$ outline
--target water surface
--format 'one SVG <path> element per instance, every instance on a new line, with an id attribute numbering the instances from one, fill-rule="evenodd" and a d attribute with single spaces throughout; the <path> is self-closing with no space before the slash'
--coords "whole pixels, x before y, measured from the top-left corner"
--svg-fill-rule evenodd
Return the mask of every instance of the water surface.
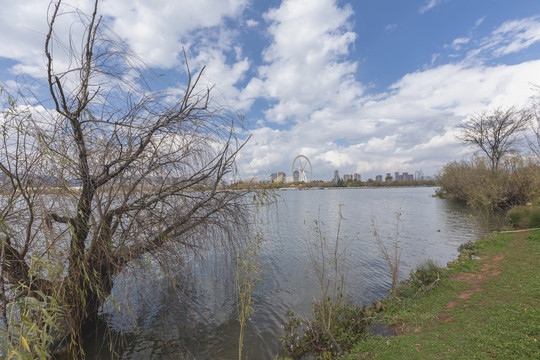
<path id="1" fill-rule="evenodd" d="M 379 232 L 390 239 L 395 236 L 396 212 L 400 212 L 399 238 L 402 251 L 400 273 L 402 279 L 424 259 L 433 259 L 442 266 L 457 256 L 457 248 L 461 243 L 477 239 L 482 233 L 469 210 L 459 203 L 432 197 L 435 188 L 362 188 L 294 191 L 278 191 L 278 204 L 261 210 L 258 216 L 263 237 L 261 260 L 265 270 L 264 281 L 256 287 L 254 294 L 254 313 L 246 330 L 245 349 L 250 359 L 273 359 L 279 350 L 280 320 L 287 309 L 303 316 L 310 316 L 312 301 L 319 296 L 317 285 L 312 273 L 308 244 L 316 238 L 310 228 L 318 220 L 323 234 L 331 243 L 336 238 L 340 207 L 342 215 L 340 241 L 347 244 L 347 295 L 354 303 L 367 304 L 386 295 L 392 281 L 373 235 L 372 220 L 376 222 Z M 123 275 L 117 281 L 113 292 L 114 306 L 108 306 L 106 313 L 110 328 L 114 330 L 112 338 L 105 337 L 102 328 L 89 336 L 88 350 L 90 357 L 110 358 L 107 349 L 113 347 L 123 359 L 176 359 L 181 358 L 212 359 L 237 359 L 238 325 L 234 282 L 235 266 L 226 255 L 219 261 L 192 261 L 191 273 L 175 275 L 181 287 L 171 288 L 168 281 L 157 276 Z"/>

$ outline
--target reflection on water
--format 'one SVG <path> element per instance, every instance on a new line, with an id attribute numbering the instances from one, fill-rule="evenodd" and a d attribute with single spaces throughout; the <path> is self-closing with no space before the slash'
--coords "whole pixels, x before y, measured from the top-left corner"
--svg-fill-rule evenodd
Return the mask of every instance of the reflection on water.
<path id="1" fill-rule="evenodd" d="M 254 291 L 254 314 L 246 329 L 244 347 L 250 359 L 273 359 L 279 349 L 280 319 L 288 309 L 305 316 L 310 314 L 312 301 L 317 295 L 316 283 L 308 271 L 311 265 L 306 242 L 310 238 L 309 226 L 316 218 L 324 221 L 323 230 L 330 240 L 335 236 L 340 203 L 344 220 L 341 225 L 341 234 L 348 242 L 349 253 L 347 283 L 348 295 L 353 302 L 367 304 L 386 295 L 391 282 L 371 231 L 371 221 L 375 218 L 380 234 L 393 236 L 396 222 L 395 211 L 401 212 L 400 236 L 402 253 L 401 260 L 401 278 L 405 277 L 423 259 L 435 259 L 441 266 L 457 256 L 457 248 L 461 243 L 479 238 L 482 232 L 478 224 L 473 221 L 469 210 L 459 203 L 432 197 L 434 188 L 370 188 L 366 189 L 341 189 L 279 192 L 279 204 L 262 211 L 264 241 L 261 258 L 265 268 L 264 280 Z M 111 359 L 110 348 L 124 359 L 176 359 L 181 358 L 212 359 L 233 359 L 238 357 L 237 348 L 239 327 L 236 317 L 234 276 L 235 270 L 232 261 L 193 261 L 189 274 L 178 273 L 174 289 L 169 281 L 157 275 L 148 276 L 124 274 L 118 278 L 112 295 L 113 303 L 108 305 L 103 314 L 113 332 L 100 329 L 88 333 L 87 351 L 90 358 Z"/>

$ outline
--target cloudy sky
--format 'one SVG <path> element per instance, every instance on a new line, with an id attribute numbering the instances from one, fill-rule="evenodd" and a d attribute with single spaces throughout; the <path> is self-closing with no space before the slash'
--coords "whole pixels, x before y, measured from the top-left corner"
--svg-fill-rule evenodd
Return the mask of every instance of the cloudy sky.
<path id="1" fill-rule="evenodd" d="M 191 69 L 196 70 L 206 65 L 205 81 L 216 85 L 214 97 L 233 111 L 245 114 L 247 121 L 246 130 L 252 137 L 241 157 L 240 170 L 243 176 L 264 176 L 277 171 L 291 172 L 291 162 L 297 154 L 305 154 L 312 162 L 314 179 L 330 180 L 336 168 L 341 174 L 359 172 L 363 179 L 388 172 L 423 170 L 426 175 L 435 174 L 447 161 L 464 158 L 468 150 L 455 139 L 456 127 L 474 113 L 500 106 L 526 106 L 540 80 L 540 0 L 349 0 L 102 0 L 99 9 L 106 24 L 154 70 L 168 79 L 168 85 L 181 87 L 185 77 L 182 47 L 186 50 Z M 44 76 L 43 44 L 46 28 L 47 0 L 0 0 L 0 81 L 8 86 L 23 75 L 37 79 Z M 67 4 L 89 11 L 91 1 L 87 0 L 66 0 Z"/>

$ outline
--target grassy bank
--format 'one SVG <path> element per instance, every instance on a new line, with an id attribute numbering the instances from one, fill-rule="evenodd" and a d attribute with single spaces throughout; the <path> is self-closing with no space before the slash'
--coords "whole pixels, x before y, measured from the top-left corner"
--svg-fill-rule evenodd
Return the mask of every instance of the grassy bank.
<path id="1" fill-rule="evenodd" d="M 359 343 L 343 359 L 529 359 L 540 358 L 540 230 L 531 232 L 511 233 L 500 233 L 469 246 L 460 260 L 452 264 L 448 273 L 431 292 L 394 303 L 387 299 L 388 310 L 382 313 L 381 320 L 392 326 L 399 335 L 392 337 L 370 337 Z M 469 255 L 474 255 L 472 260 Z"/>

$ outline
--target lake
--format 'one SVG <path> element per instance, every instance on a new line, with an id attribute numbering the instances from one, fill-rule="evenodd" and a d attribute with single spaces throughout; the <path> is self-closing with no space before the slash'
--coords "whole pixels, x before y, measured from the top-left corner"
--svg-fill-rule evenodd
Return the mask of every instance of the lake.
<path id="1" fill-rule="evenodd" d="M 279 336 L 283 335 L 279 324 L 287 309 L 303 316 L 310 316 L 312 301 L 319 297 L 317 283 L 312 273 L 309 251 L 309 242 L 315 239 L 312 229 L 315 220 L 321 220 L 320 231 L 331 242 L 335 240 L 341 210 L 340 242 L 347 245 L 346 257 L 347 293 L 350 300 L 359 304 L 368 304 L 387 295 L 391 279 L 374 237 L 372 229 L 372 219 L 376 222 L 379 233 L 390 238 L 395 237 L 396 212 L 400 212 L 399 235 L 401 254 L 400 278 L 404 279 L 422 260 L 433 259 L 441 266 L 457 257 L 459 244 L 480 238 L 482 230 L 469 209 L 460 203 L 432 197 L 436 188 L 377 188 L 277 191 L 277 204 L 262 209 L 258 215 L 260 231 L 263 235 L 261 259 L 265 271 L 263 280 L 254 290 L 254 313 L 246 329 L 244 347 L 249 359 L 273 359 L 280 349 Z M 118 278 L 112 294 L 113 304 L 106 307 L 105 314 L 112 333 L 98 329 L 87 332 L 88 343 L 86 347 L 89 358 L 111 359 L 109 348 L 113 349 L 124 359 L 237 359 L 239 324 L 238 324 L 234 281 L 235 269 L 234 262 L 227 255 L 218 261 L 190 260 L 191 270 L 187 275 L 184 271 L 176 275 L 177 286 L 171 287 L 169 281 L 159 274 L 135 277 L 125 274 Z"/>

